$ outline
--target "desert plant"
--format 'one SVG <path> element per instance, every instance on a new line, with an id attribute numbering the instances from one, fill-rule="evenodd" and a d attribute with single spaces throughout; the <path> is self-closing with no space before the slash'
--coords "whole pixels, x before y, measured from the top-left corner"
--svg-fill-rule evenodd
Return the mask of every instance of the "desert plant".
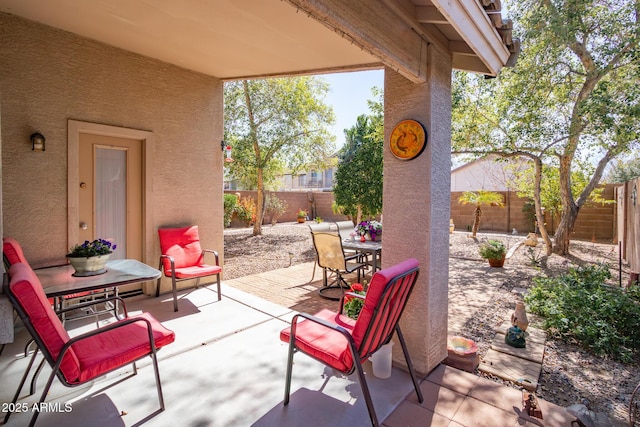
<path id="1" fill-rule="evenodd" d="M 297 218 L 306 218 L 308 214 L 306 210 L 302 209 L 298 209 L 297 214 Z"/>
<path id="2" fill-rule="evenodd" d="M 247 196 L 239 199 L 238 204 L 236 207 L 235 211 L 238 218 L 243 221 L 249 226 L 255 221 L 256 217 L 256 206 L 255 202 L 252 198 Z"/>
<path id="3" fill-rule="evenodd" d="M 480 246 L 479 251 L 481 257 L 485 259 L 499 259 L 503 258 L 506 254 L 506 248 L 502 242 L 495 240 L 488 240 L 487 242 Z"/>
<path id="4" fill-rule="evenodd" d="M 223 218 L 224 227 L 226 228 L 230 226 L 231 224 L 232 217 L 238 203 L 238 197 L 233 194 L 224 194 L 223 207 L 224 211 Z"/>
<path id="5" fill-rule="evenodd" d="M 481 207 L 484 206 L 498 206 L 502 207 L 504 204 L 504 199 L 502 195 L 498 193 L 490 191 L 480 190 L 476 192 L 464 192 L 462 196 L 459 197 L 458 202 L 462 204 L 469 204 L 475 206 L 474 213 L 474 220 L 472 228 L 472 237 L 475 238 L 478 230 L 479 229 L 480 219 L 483 213 Z"/>
<path id="6" fill-rule="evenodd" d="M 632 288 L 627 291 L 605 285 L 605 281 L 611 277 L 608 267 L 601 264 L 572 268 L 567 272 L 556 277 L 537 277 L 533 279 L 534 285 L 524 299 L 530 311 L 544 317 L 543 326 L 549 333 L 567 342 L 578 342 L 584 347 L 599 356 L 609 356 L 628 363 L 640 354 L 640 289 Z"/>
<path id="7" fill-rule="evenodd" d="M 276 224 L 279 217 L 285 212 L 288 207 L 288 205 L 285 201 L 280 199 L 276 196 L 272 194 L 268 194 L 266 198 L 265 203 L 265 212 L 270 218 L 271 224 L 274 225 Z"/>

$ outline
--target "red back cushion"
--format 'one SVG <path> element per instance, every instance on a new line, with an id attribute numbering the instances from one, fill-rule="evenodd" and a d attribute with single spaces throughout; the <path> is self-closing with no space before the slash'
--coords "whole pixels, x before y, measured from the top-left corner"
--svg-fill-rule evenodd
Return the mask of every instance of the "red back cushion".
<path id="1" fill-rule="evenodd" d="M 418 259 L 410 258 L 389 268 L 377 271 L 373 276 L 366 294 L 365 302 L 354 327 L 352 335 L 361 355 L 366 354 L 374 350 L 391 334 L 406 303 L 409 287 L 414 283 L 416 272 L 395 283 L 393 287 L 385 296 L 385 301 L 381 301 L 382 296 L 390 281 L 396 277 L 419 266 Z M 380 305 L 379 311 L 375 314 L 375 308 Z M 366 335 L 367 342 L 363 344 Z M 367 330 L 371 331 L 367 337 Z M 387 299 L 391 301 L 386 304 Z"/>
<path id="2" fill-rule="evenodd" d="M 57 359 L 63 346 L 70 338 L 48 301 L 38 278 L 30 267 L 22 263 L 12 264 L 9 270 L 10 280 L 10 290 L 13 295 L 28 317 L 37 335 L 53 358 Z M 79 362 L 72 348 L 65 353 L 61 367 L 61 371 L 68 382 L 73 383 L 79 376 Z"/>
<path id="3" fill-rule="evenodd" d="M 29 264 L 24 256 L 23 251 L 20 244 L 14 239 L 10 237 L 3 237 L 3 251 L 4 257 L 9 266 L 18 263 L 23 263 L 29 266 Z"/>
<path id="4" fill-rule="evenodd" d="M 201 265 L 203 264 L 202 251 L 199 239 L 198 226 L 189 226 L 191 227 L 158 229 L 161 251 L 163 255 L 168 255 L 174 258 L 174 262 L 175 268 L 180 268 Z M 170 263 L 165 258 L 164 263 L 165 274 L 170 275 Z"/>

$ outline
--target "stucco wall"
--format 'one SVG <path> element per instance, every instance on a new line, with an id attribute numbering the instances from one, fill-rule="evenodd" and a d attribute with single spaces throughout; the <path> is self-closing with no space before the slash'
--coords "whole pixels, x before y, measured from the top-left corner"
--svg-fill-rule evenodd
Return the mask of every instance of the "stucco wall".
<path id="1" fill-rule="evenodd" d="M 426 48 L 427 83 L 414 84 L 390 69 L 385 69 L 385 129 L 383 205 L 385 233 L 394 237 L 385 241 L 382 252 L 383 268 L 387 267 L 410 257 L 416 257 L 420 262 L 420 275 L 400 323 L 415 367 L 418 372 L 427 373 L 433 369 L 446 357 L 448 288 L 448 227 L 450 210 L 451 116 L 451 58 L 447 53 L 438 51 L 432 44 Z M 428 143 L 423 153 L 413 160 L 403 161 L 394 158 L 389 150 L 388 143 L 392 130 L 397 123 L 405 119 L 414 119 L 422 123 L 428 132 Z M 404 363 L 399 352 L 394 351 L 394 362 Z"/>
<path id="2" fill-rule="evenodd" d="M 217 79 L 114 48 L 55 29 L 0 13 L 0 82 L 2 109 L 2 126 L 3 232 L 21 241 L 27 258 L 36 267 L 61 263 L 71 243 L 67 241 L 67 121 L 71 119 L 154 132 L 151 164 L 153 203 L 145 214 L 153 225 L 153 234 L 146 237 L 148 263 L 155 266 L 160 252 L 156 229 L 160 226 L 198 223 L 204 246 L 222 251 L 222 153 L 220 147 L 222 136 L 222 83 Z M 32 152 L 28 135 L 37 130 L 46 136 L 46 152 Z"/>

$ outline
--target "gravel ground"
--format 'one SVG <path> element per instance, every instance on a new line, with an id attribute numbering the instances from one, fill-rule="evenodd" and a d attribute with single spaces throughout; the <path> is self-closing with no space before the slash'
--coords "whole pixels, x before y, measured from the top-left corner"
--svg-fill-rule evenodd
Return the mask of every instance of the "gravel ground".
<path id="1" fill-rule="evenodd" d="M 514 299 L 531 286 L 531 278 L 540 275 L 554 275 L 566 270 L 569 266 L 585 263 L 605 262 L 612 267 L 611 285 L 618 285 L 618 249 L 616 245 L 574 241 L 571 245 L 571 255 L 567 257 L 556 256 L 545 257 L 541 245 L 531 251 L 521 244 L 525 236 L 479 233 L 477 239 L 468 238 L 468 233 L 456 232 L 450 236 L 450 270 L 455 269 L 457 260 L 484 262 L 478 255 L 478 246 L 488 239 L 501 240 L 513 252 L 507 260 L 510 273 L 509 279 L 496 285 L 500 291 L 497 298 L 475 313 L 471 321 L 466 323 L 464 331 L 450 331 L 451 334 L 460 334 L 472 339 L 478 344 L 480 356 L 485 354 L 495 336 L 495 326 L 510 316 L 514 306 Z M 538 397 L 562 406 L 584 404 L 592 411 L 606 414 L 613 426 L 628 426 L 628 407 L 630 396 L 635 386 L 640 383 L 640 369 L 638 364 L 624 364 L 591 355 L 579 347 L 549 338 L 546 345 L 542 371 L 537 392 Z M 292 264 L 313 261 L 315 254 L 308 227 L 304 224 L 285 223 L 263 227 L 263 236 L 252 236 L 252 229 L 227 229 L 224 236 L 225 250 L 225 280 L 243 276 L 286 267 Z M 628 266 L 623 265 L 622 284 L 628 280 Z M 529 314 L 530 323 L 535 326 L 538 319 Z M 539 261 L 539 266 L 533 266 L 534 259 Z M 495 381 L 504 382 L 496 377 Z"/>

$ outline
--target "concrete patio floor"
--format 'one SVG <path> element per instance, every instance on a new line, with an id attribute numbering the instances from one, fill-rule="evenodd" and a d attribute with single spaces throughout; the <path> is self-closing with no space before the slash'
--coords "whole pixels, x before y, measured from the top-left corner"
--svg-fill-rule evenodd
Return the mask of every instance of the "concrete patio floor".
<path id="1" fill-rule="evenodd" d="M 204 287 L 179 292 L 179 312 L 173 313 L 170 294 L 157 298 L 137 297 L 126 300 L 129 312 L 149 311 L 176 333 L 176 341 L 158 352 L 166 409 L 159 413 L 152 366 L 146 359 L 138 364 L 138 375 L 118 383 L 132 371 L 124 368 L 86 386 L 66 388 L 55 381 L 48 398 L 51 411 L 41 413 L 37 426 L 126 426 L 143 424 L 149 426 L 333 426 L 370 426 L 370 422 L 360 387 L 354 377 L 344 377 L 300 353 L 294 359 L 291 402 L 286 408 L 282 405 L 287 352 L 287 345 L 279 341 L 279 331 L 288 325 L 296 311 L 327 304 L 335 306 L 336 302 L 321 300 L 305 304 L 303 296 L 315 292 L 310 280 L 314 263 L 308 263 L 241 279 L 244 284 L 258 283 L 266 276 L 274 282 L 285 283 L 287 288 L 300 291 L 299 300 L 286 302 L 293 309 L 269 301 L 236 288 L 240 279 L 223 281 L 223 298 L 218 303 L 214 289 Z M 382 380 L 372 375 L 370 362 L 365 362 L 365 370 L 378 418 L 387 427 L 414 426 L 568 426 L 573 418 L 562 408 L 544 401 L 540 402 L 544 420 L 529 417 L 522 413 L 521 391 L 442 364 L 420 381 L 425 401 L 419 405 L 409 375 L 395 366 L 391 378 Z M 5 412 L 28 361 L 21 353 L 29 337 L 24 328 L 17 327 L 15 343 L 6 346 L 0 358 L 0 402 Z M 24 388 L 18 403 L 27 408 L 26 413 L 14 413 L 7 426 L 25 426 L 31 415 L 31 405 L 38 399 L 50 370 L 46 367 L 40 375 L 36 395 L 27 397 L 28 383 Z M 95 325 L 90 318 L 68 323 L 72 335 Z M 320 272 L 316 271 L 315 281 L 320 280 Z M 450 307 L 455 313 L 465 311 Z"/>

